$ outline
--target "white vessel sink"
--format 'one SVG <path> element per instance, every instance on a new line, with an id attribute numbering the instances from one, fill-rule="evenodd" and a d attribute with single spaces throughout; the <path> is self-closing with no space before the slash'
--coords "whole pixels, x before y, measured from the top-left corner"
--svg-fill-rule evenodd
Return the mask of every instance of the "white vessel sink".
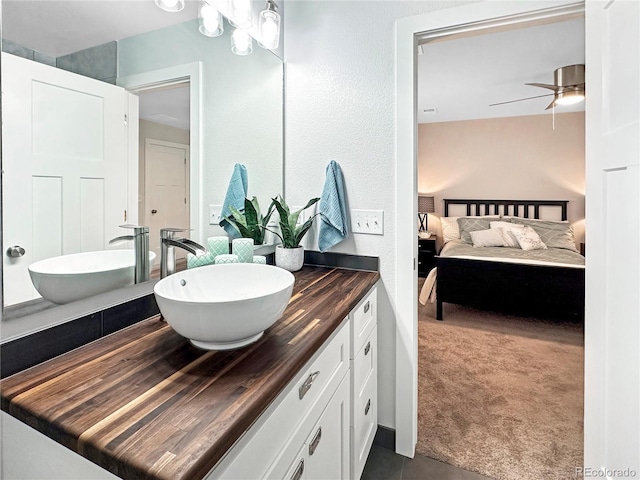
<path id="1" fill-rule="evenodd" d="M 66 255 L 50 258 L 33 263 L 28 268 L 32 282 L 39 294 L 46 299 L 57 304 L 64 304 L 116 289 L 134 283 L 134 275 L 135 255 L 133 249 L 121 250 L 107 250 Z M 156 256 L 154 252 L 149 251 L 149 261 L 150 269 Z"/>
<path id="2" fill-rule="evenodd" d="M 187 338 L 197 347 L 209 350 L 224 350 L 242 347 L 258 340 L 266 329 L 280 319 L 290 299 L 295 278 L 290 272 L 274 266 L 258 264 L 237 264 L 210 265 L 179 272 L 162 279 L 154 287 L 155 296 L 162 315 L 177 333 Z"/>

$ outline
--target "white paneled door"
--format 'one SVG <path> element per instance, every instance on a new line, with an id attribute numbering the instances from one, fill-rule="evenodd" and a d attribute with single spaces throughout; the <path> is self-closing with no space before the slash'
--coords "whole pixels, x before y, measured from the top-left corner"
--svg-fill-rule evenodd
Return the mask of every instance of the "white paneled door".
<path id="1" fill-rule="evenodd" d="M 144 204 L 147 210 L 142 218 L 146 218 L 145 224 L 149 226 L 150 240 L 150 249 L 156 253 L 156 263 L 160 258 L 160 229 L 166 227 L 184 228 L 189 230 L 189 145 L 151 139 L 145 139 L 145 188 L 146 196 Z M 186 252 L 181 249 L 176 249 L 176 258 L 186 258 Z M 190 235 L 185 233 L 186 238 Z"/>
<path id="2" fill-rule="evenodd" d="M 586 217 L 587 263 L 585 337 L 585 478 L 637 478 L 640 473 L 640 303 L 640 3 L 636 1 L 586 1 L 587 167 Z"/>
<path id="3" fill-rule="evenodd" d="M 126 232 L 117 227 L 126 222 L 127 198 L 127 114 L 129 94 L 122 88 L 8 54 L 2 52 L 3 152 L 4 179 L 3 192 L 3 237 L 5 249 L 16 244 L 26 250 L 23 256 L 11 258 L 3 251 L 5 306 L 39 297 L 32 286 L 27 269 L 31 263 L 53 256 L 106 249 L 109 239 Z"/>

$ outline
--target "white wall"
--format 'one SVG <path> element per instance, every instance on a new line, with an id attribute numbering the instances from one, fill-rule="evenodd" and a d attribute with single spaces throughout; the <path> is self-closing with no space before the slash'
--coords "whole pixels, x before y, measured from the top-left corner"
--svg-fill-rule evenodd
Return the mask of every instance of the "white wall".
<path id="1" fill-rule="evenodd" d="M 344 174 L 348 200 L 350 209 L 384 209 L 384 236 L 355 235 L 335 247 L 332 251 L 365 255 L 379 256 L 383 288 L 379 289 L 379 424 L 390 427 L 395 427 L 395 319 L 393 299 L 396 284 L 394 259 L 395 251 L 395 91 L 394 68 L 396 19 L 454 6 L 469 2 L 434 1 L 408 2 L 374 1 L 287 1 L 287 27 L 285 33 L 286 91 L 285 128 L 285 190 L 288 203 L 296 205 L 321 194 L 327 163 L 333 159 L 340 163 Z"/>
<path id="2" fill-rule="evenodd" d="M 421 124 L 418 131 L 418 191 L 435 196 L 436 215 L 443 215 L 443 198 L 549 200 L 568 200 L 568 220 L 574 224 L 576 243 L 584 242 L 585 192 L 585 133 L 584 112 L 556 113 L 554 130 L 552 115 L 539 115 Z M 429 228 L 434 229 L 430 221 Z"/>

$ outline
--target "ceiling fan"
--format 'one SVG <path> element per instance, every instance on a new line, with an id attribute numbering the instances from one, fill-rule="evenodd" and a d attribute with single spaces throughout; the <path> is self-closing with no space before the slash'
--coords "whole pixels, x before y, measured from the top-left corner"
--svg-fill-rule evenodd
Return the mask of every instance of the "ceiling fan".
<path id="1" fill-rule="evenodd" d="M 496 106 L 549 96 L 554 96 L 553 101 L 546 107 L 546 111 L 558 105 L 569 105 L 577 103 L 581 101 L 585 98 L 585 64 L 578 64 L 561 67 L 554 71 L 554 84 L 530 83 L 524 84 L 553 90 L 553 93 L 492 104 L 489 106 Z"/>

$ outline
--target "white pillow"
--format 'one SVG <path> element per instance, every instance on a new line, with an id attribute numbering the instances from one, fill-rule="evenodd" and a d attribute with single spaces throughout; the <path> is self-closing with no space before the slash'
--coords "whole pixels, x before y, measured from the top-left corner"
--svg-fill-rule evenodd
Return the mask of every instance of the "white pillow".
<path id="1" fill-rule="evenodd" d="M 445 244 L 453 240 L 460 239 L 460 234 L 459 227 L 457 221 L 458 217 L 440 217 L 443 239 L 443 241 Z"/>
<path id="2" fill-rule="evenodd" d="M 515 230 L 512 231 L 518 242 L 521 248 L 526 251 L 531 250 L 543 249 L 547 249 L 546 244 L 541 240 L 539 236 L 534 229 L 529 226 L 525 226 L 521 231 Z"/>
<path id="3" fill-rule="evenodd" d="M 494 228 L 495 229 L 478 230 L 469 232 L 471 237 L 472 241 L 474 247 L 501 247 L 506 246 L 506 244 L 502 229 Z"/>
<path id="4" fill-rule="evenodd" d="M 478 218 L 470 216 L 468 217 L 440 217 L 443 239 L 443 243 L 445 244 L 453 240 L 460 240 L 460 234 L 459 225 L 457 221 L 460 218 Z M 501 218 L 497 215 L 488 215 L 483 218 L 490 218 L 494 219 Z"/>
<path id="5" fill-rule="evenodd" d="M 499 221 L 493 221 L 489 223 L 491 229 L 502 229 L 504 233 L 505 246 L 515 248 L 521 248 L 513 232 L 516 231 L 522 231 L 524 225 L 514 224 L 509 222 Z"/>

